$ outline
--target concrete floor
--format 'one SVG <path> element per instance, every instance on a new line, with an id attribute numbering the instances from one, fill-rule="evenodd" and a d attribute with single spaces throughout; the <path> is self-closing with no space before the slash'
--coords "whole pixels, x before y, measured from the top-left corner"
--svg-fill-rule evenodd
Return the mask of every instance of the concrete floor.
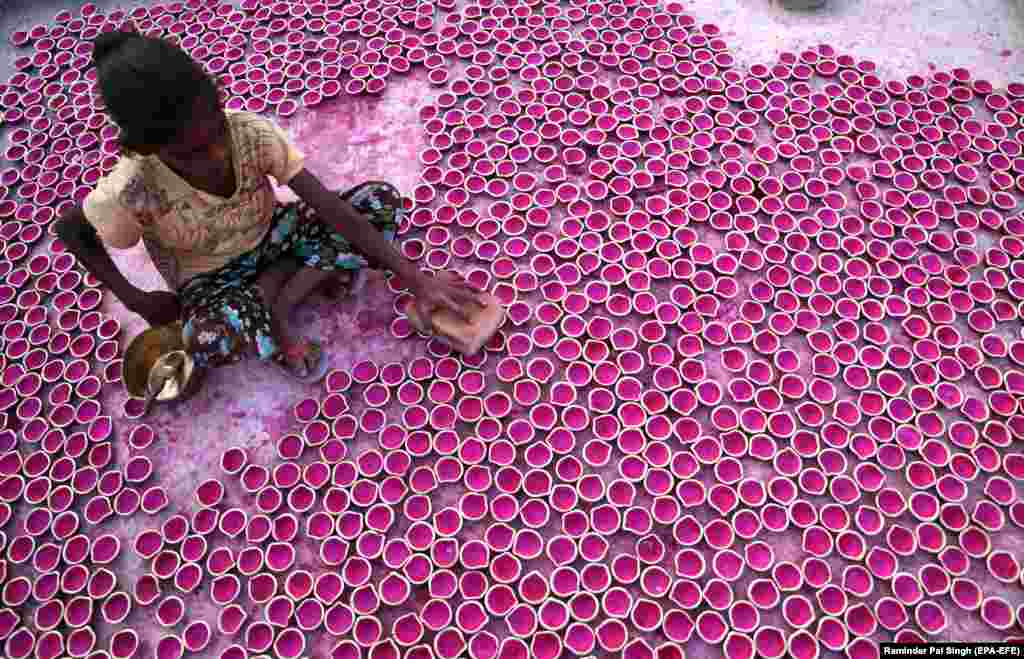
<path id="1" fill-rule="evenodd" d="M 824 42 L 841 52 L 876 61 L 883 77 L 897 78 L 960 66 L 998 86 L 1024 79 L 1024 14 L 1010 0 L 912 1 L 880 0 L 832 0 L 825 10 L 805 14 L 787 13 L 768 0 L 696 0 L 685 5 L 701 21 L 718 25 L 741 66 L 774 60 L 781 51 L 797 51 Z M 277 373 L 253 362 L 215 372 L 202 393 L 189 403 L 157 409 L 149 420 L 160 438 L 147 453 L 157 465 L 156 476 L 168 490 L 172 503 L 164 515 L 190 509 L 194 485 L 216 473 L 221 451 L 230 446 L 245 446 L 253 463 L 272 464 L 275 440 L 297 428 L 291 408 L 302 397 L 320 395 L 320 388 L 283 381 Z M 387 179 L 407 193 L 415 185 L 420 169 L 415 157 L 424 141 L 416 110 L 437 94 L 420 73 L 392 83 L 381 98 L 342 99 L 284 123 L 300 147 L 307 151 L 309 167 L 332 187 L 347 187 L 366 179 Z M 388 335 L 392 298 L 381 281 L 375 280 L 358 296 L 338 304 L 321 300 L 307 306 L 292 320 L 300 331 L 323 338 L 335 368 L 347 368 L 365 357 L 379 362 L 406 361 L 425 352 L 422 341 L 397 341 Z M 48 21 L 59 9 L 76 7 L 81 3 L 40 0 L 0 0 L 0 79 L 10 75 L 15 52 L 5 38 L 12 30 Z M 161 285 L 141 248 L 115 254 L 115 259 L 135 283 L 146 289 Z M 955 619 L 946 637 L 957 640 L 994 637 L 991 630 L 980 625 L 976 615 Z M 122 440 L 133 424 L 121 414 L 127 396 L 115 386 L 104 392 L 104 403 L 115 418 Z M 157 522 L 139 515 L 107 524 L 110 531 L 126 539 Z M 112 299 L 105 300 L 105 309 L 123 322 L 123 335 L 129 337 L 143 329 L 142 323 Z M 197 597 L 189 616 L 214 622 L 215 610 L 206 597 Z M 130 554 L 120 568 L 128 588 L 143 566 Z M 129 622 L 152 633 L 152 609 L 134 613 Z M 781 558 L 797 558 L 798 550 L 791 537 L 777 548 Z M 300 564 L 313 564 L 312 548 L 304 543 L 300 548 Z M 135 5 L 97 0 L 102 10 Z M 449 493 L 434 501 L 436 506 L 452 502 L 459 493 Z M 350 447 L 353 454 L 372 444 L 364 439 Z M 320 642 L 306 654 L 324 656 L 325 647 Z M 1007 547 L 1020 547 L 1019 538 L 1006 537 Z M 708 656 L 695 644 L 690 656 Z M 118 443 L 119 459 L 127 454 L 124 443 Z M 243 498 L 233 491 L 230 500 L 242 504 Z"/>

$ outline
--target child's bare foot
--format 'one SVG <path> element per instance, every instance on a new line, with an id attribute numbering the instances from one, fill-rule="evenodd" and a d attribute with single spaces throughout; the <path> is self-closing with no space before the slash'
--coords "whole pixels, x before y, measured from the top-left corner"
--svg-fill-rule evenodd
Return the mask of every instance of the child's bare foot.
<path id="1" fill-rule="evenodd" d="M 272 327 L 281 351 L 273 360 L 292 376 L 303 381 L 315 381 L 321 377 L 326 362 L 320 344 L 305 339 L 291 340 L 287 332 L 287 321 L 295 307 L 302 303 L 315 290 L 330 285 L 339 299 L 349 292 L 356 281 L 354 273 L 346 271 L 331 272 L 297 265 L 289 268 L 284 266 L 272 268 L 261 276 L 258 285 L 271 310 Z"/>
<path id="2" fill-rule="evenodd" d="M 322 376 L 323 362 L 322 348 L 317 342 L 306 339 L 293 340 L 285 339 L 282 344 L 280 353 L 275 357 L 275 361 L 294 378 L 305 381 L 317 378 Z"/>
<path id="3" fill-rule="evenodd" d="M 305 382 L 315 382 L 322 376 L 326 362 L 320 344 L 306 339 L 293 340 L 287 330 L 289 318 L 292 312 L 329 273 L 311 268 L 301 268 L 289 278 L 279 292 L 271 308 L 271 321 L 274 335 L 277 339 L 280 351 L 275 360 L 290 376 Z"/>
<path id="4" fill-rule="evenodd" d="M 326 361 L 320 344 L 312 340 L 301 338 L 292 338 L 287 331 L 287 320 L 292 307 L 283 303 L 286 296 L 280 294 L 271 309 L 271 327 L 279 349 L 272 359 L 283 371 L 293 378 L 305 382 L 316 381 L 325 369 Z"/>

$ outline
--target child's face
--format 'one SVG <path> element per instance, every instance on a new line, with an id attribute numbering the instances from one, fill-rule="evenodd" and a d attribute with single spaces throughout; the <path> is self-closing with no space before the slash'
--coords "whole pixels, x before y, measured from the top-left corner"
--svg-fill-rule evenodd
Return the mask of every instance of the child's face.
<path id="1" fill-rule="evenodd" d="M 226 151 L 227 143 L 227 121 L 222 109 L 219 105 L 213 105 L 205 98 L 198 98 L 195 103 L 190 121 L 186 124 L 179 135 L 173 142 L 158 149 L 156 153 L 163 160 L 183 164 L 208 162 L 212 159 L 221 159 Z"/>

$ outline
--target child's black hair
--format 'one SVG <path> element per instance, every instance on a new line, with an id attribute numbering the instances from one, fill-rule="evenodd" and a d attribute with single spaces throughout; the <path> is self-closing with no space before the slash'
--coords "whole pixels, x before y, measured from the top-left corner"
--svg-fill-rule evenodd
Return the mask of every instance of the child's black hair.
<path id="1" fill-rule="evenodd" d="M 92 57 L 97 73 L 97 85 L 108 113 L 120 129 L 120 144 L 127 152 L 142 146 L 159 147 L 171 143 L 190 118 L 197 99 L 208 100 L 212 109 L 220 107 L 219 91 L 215 82 L 186 52 L 165 40 L 128 31 L 112 31 L 96 36 Z"/>

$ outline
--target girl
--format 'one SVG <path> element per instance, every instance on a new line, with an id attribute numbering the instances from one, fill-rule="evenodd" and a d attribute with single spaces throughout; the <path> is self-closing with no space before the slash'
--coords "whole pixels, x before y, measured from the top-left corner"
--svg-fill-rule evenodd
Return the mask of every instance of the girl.
<path id="1" fill-rule="evenodd" d="M 347 281 L 365 266 L 389 269 L 411 290 L 422 314 L 444 307 L 467 319 L 467 304 L 482 304 L 478 294 L 465 283 L 452 283 L 424 274 L 390 245 L 405 212 L 396 189 L 385 183 L 364 183 L 341 195 L 330 191 L 303 166 L 304 157 L 277 125 L 261 116 L 223 110 L 216 84 L 187 53 L 167 42 L 131 32 L 109 32 L 96 38 L 93 53 L 99 91 L 109 114 L 119 127 L 123 157 L 81 204 L 61 219 L 56 231 L 72 253 L 130 309 L 153 325 L 183 321 L 183 338 L 199 369 L 232 363 L 251 353 L 280 365 L 298 379 L 317 381 L 328 368 L 323 352 L 315 342 L 293 340 L 284 333 L 289 311 L 328 276 Z M 173 292 L 136 290 L 116 268 L 103 245 L 126 250 L 141 240 Z M 302 201 L 292 204 L 277 204 L 268 176 L 292 189 Z"/>

